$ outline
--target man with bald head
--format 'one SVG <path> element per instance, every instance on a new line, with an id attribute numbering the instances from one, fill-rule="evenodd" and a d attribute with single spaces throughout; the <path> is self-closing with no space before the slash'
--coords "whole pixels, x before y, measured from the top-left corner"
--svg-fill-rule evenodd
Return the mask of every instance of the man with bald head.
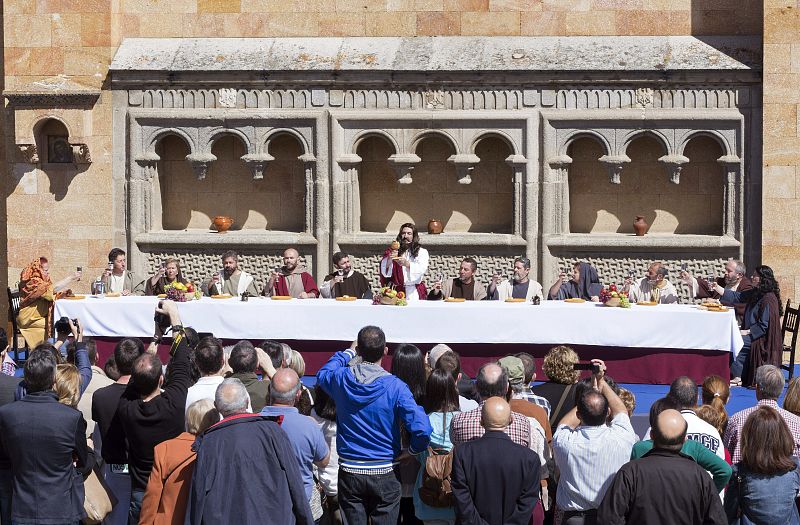
<path id="1" fill-rule="evenodd" d="M 539 497 L 540 459 L 536 453 L 525 447 L 514 443 L 505 431 L 513 420 L 511 408 L 505 399 L 500 397 L 491 397 L 485 401 L 481 409 L 481 424 L 485 431 L 484 435 L 478 439 L 454 447 L 452 473 L 452 489 L 455 502 L 457 522 L 464 525 L 478 524 L 501 525 L 528 525 Z"/>
<path id="2" fill-rule="evenodd" d="M 638 439 L 631 425 L 627 410 L 621 399 L 605 381 L 605 364 L 600 359 L 591 360 L 598 368 L 592 379 L 594 387 L 580 394 L 573 409 L 564 416 L 553 435 L 553 455 L 560 474 L 556 503 L 564 514 L 562 522 L 567 525 L 578 525 L 600 523 L 597 519 L 597 509 L 615 474 L 621 466 L 628 462 L 634 445 Z M 612 422 L 607 423 L 610 414 Z"/>
<path id="3" fill-rule="evenodd" d="M 623 465 L 615 477 L 598 510 L 598 523 L 613 525 L 628 523 L 667 524 L 671 525 L 710 524 L 724 525 L 728 522 L 715 486 L 707 472 L 690 457 L 680 452 L 686 439 L 688 424 L 679 411 L 668 408 L 659 414 L 652 429 L 653 449 L 642 458 Z"/>
<path id="4" fill-rule="evenodd" d="M 288 248 L 283 253 L 283 265 L 272 274 L 263 291 L 263 295 L 268 296 L 289 296 L 300 299 L 313 298 L 317 298 L 320 294 L 317 286 L 313 278 L 304 265 L 299 262 L 300 256 L 298 251 L 293 248 Z"/>
<path id="5" fill-rule="evenodd" d="M 326 467 L 330 458 L 330 452 L 322 432 L 314 420 L 307 416 L 300 414 L 295 406 L 302 393 L 300 380 L 296 372 L 289 368 L 280 368 L 272 378 L 270 386 L 270 405 L 263 408 L 260 414 L 266 416 L 283 416 L 281 426 L 289 438 L 291 447 L 303 480 L 307 498 L 311 506 L 314 519 L 319 520 L 322 515 L 322 509 L 319 492 L 314 490 L 313 465 L 321 469 Z"/>

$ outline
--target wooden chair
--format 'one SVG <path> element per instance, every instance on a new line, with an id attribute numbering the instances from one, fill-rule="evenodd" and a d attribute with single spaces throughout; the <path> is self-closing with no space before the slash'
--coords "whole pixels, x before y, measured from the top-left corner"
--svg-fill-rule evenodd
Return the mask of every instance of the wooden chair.
<path id="1" fill-rule="evenodd" d="M 21 300 L 19 291 L 13 291 L 9 286 L 7 289 L 9 305 L 8 311 L 9 321 L 12 329 L 9 335 L 9 340 L 13 357 L 16 362 L 21 363 L 20 354 L 19 340 L 21 337 L 21 333 L 18 327 L 17 318 L 20 308 L 20 304 Z M 25 356 L 27 356 L 29 350 L 27 347 L 27 343 L 23 343 L 25 351 Z"/>
<path id="2" fill-rule="evenodd" d="M 787 300 L 782 323 L 782 336 L 783 352 L 789 352 L 789 359 L 788 364 L 782 364 L 781 368 L 788 371 L 788 380 L 792 380 L 794 369 L 795 353 L 798 336 L 798 332 L 800 327 L 800 309 L 790 307 L 791 301 Z M 787 333 L 791 333 L 791 342 L 787 345 L 785 341 Z"/>

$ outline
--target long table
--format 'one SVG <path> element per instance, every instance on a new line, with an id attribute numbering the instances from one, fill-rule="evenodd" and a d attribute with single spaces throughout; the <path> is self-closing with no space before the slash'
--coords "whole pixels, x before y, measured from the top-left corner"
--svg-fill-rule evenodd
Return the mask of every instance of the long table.
<path id="1" fill-rule="evenodd" d="M 244 302 L 238 299 L 203 299 L 177 304 L 183 324 L 227 340 L 249 339 L 255 341 L 270 339 L 293 342 L 304 353 L 308 373 L 314 373 L 332 351 L 353 340 L 361 327 L 371 324 L 383 327 L 389 343 L 413 343 L 425 348 L 437 343 L 448 343 L 461 353 L 464 370 L 471 375 L 488 359 L 514 351 L 527 350 L 539 358 L 553 345 L 565 344 L 575 347 L 582 359 L 600 357 L 610 361 L 610 372 L 618 381 L 664 383 L 683 373 L 698 378 L 709 373 L 727 374 L 729 355 L 736 355 L 743 344 L 733 311 L 722 313 L 703 311 L 692 305 L 634 306 L 630 309 L 610 308 L 591 303 L 576 304 L 549 300 L 540 305 L 486 301 L 457 303 L 421 301 L 403 307 L 372 305 L 370 301 L 298 300 L 280 301 L 257 297 Z M 154 297 L 130 297 L 100 298 L 89 296 L 81 300 L 58 300 L 55 306 L 55 316 L 80 317 L 86 335 L 104 338 L 151 337 L 153 332 L 153 312 L 158 299 Z"/>

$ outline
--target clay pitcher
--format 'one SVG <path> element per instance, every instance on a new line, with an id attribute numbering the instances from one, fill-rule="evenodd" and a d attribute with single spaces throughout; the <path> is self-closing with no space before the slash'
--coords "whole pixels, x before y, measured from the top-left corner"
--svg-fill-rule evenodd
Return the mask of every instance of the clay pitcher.
<path id="1" fill-rule="evenodd" d="M 637 215 L 634 220 L 633 225 L 635 232 L 636 236 L 644 236 L 647 231 L 649 227 L 648 223 L 645 221 L 644 216 Z"/>
<path id="2" fill-rule="evenodd" d="M 441 234 L 443 231 L 443 225 L 440 220 L 434 219 L 429 219 L 428 226 L 428 233 L 433 234 Z"/>
<path id="3" fill-rule="evenodd" d="M 234 221 L 231 217 L 223 216 L 215 216 L 212 222 L 213 225 L 219 233 L 225 233 L 230 228 Z"/>

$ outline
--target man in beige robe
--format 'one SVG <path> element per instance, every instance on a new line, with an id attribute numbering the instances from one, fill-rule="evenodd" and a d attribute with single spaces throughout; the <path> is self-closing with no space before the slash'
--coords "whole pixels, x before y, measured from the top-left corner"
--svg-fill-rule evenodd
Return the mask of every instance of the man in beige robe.
<path id="1" fill-rule="evenodd" d="M 210 277 L 204 284 L 203 289 L 206 295 L 218 295 L 227 294 L 233 296 L 239 296 L 246 292 L 252 296 L 257 296 L 258 292 L 255 285 L 254 278 L 249 274 L 238 267 L 238 254 L 233 251 L 226 251 L 222 257 L 223 269 Z"/>

